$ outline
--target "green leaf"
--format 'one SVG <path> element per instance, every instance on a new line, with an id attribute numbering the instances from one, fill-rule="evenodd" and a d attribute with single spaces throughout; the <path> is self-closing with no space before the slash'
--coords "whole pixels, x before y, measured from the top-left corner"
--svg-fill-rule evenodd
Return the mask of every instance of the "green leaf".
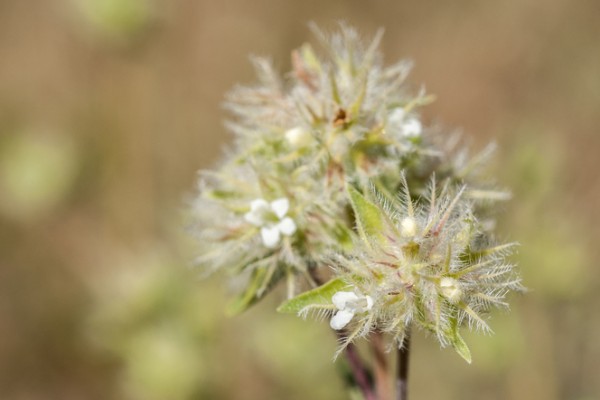
<path id="1" fill-rule="evenodd" d="M 455 332 L 455 334 L 452 340 L 452 345 L 455 350 L 466 362 L 470 364 L 472 362 L 471 353 L 467 345 L 463 339 L 458 332 Z"/>
<path id="2" fill-rule="evenodd" d="M 281 278 L 282 274 L 273 272 L 274 265 L 267 265 L 256 268 L 253 272 L 246 289 L 227 306 L 226 313 L 229 316 L 235 316 L 245 311 L 250 307 L 258 302 Z"/>
<path id="3" fill-rule="evenodd" d="M 332 304 L 331 299 L 334 294 L 348 287 L 348 285 L 339 278 L 331 280 L 324 284 L 316 288 L 303 293 L 282 303 L 277 309 L 278 312 L 285 313 L 297 313 L 308 306 L 326 306 Z"/>
<path id="4" fill-rule="evenodd" d="M 449 326 L 444 332 L 446 336 L 450 341 L 453 347 L 458 354 L 466 361 L 470 364 L 472 360 L 470 351 L 465 341 L 461 336 L 459 332 L 458 312 L 454 312 L 449 321 Z"/>
<path id="5" fill-rule="evenodd" d="M 383 235 L 384 221 L 384 217 L 380 208 L 366 199 L 363 195 L 356 190 L 352 186 L 348 185 L 348 191 L 351 204 L 355 214 L 356 223 L 359 233 L 364 240 L 368 243 L 371 238 L 381 239 L 385 236 Z"/>

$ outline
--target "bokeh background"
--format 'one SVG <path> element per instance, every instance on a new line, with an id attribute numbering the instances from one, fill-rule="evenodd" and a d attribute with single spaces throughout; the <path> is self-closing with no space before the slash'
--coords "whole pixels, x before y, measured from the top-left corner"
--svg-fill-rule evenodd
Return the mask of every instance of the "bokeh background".
<path id="1" fill-rule="evenodd" d="M 344 399 L 343 383 L 331 358 L 336 344 L 326 325 L 274 313 L 278 293 L 244 315 L 233 319 L 222 315 L 229 293 L 223 277 L 202 280 L 189 267 L 194 248 L 184 232 L 186 199 L 194 193 L 197 169 L 213 166 L 230 137 L 223 127 L 222 95 L 235 84 L 253 82 L 249 54 L 270 55 L 281 73 L 290 69 L 289 51 L 312 38 L 306 23 L 312 20 L 330 30 L 342 19 L 369 35 L 384 26 L 383 50 L 389 62 L 408 57 L 417 62 L 411 81 L 437 95 L 437 101 L 424 110 L 425 121 L 463 129 L 476 148 L 494 139 L 501 145 L 494 166 L 502 183 L 513 189 L 514 199 L 507 204 L 499 225 L 502 237 L 522 242 L 517 257 L 529 294 L 512 298 L 513 312 L 493 317 L 494 337 L 467 336 L 475 362 L 469 366 L 453 353 L 418 334 L 415 341 L 410 382 L 413 399 L 600 399 L 600 273 L 599 259 L 600 41 L 600 2 L 591 0 L 448 1 L 268 0 L 171 0 L 0 0 L 0 398 L 10 400 L 128 399 L 153 400 L 232 399 Z"/>

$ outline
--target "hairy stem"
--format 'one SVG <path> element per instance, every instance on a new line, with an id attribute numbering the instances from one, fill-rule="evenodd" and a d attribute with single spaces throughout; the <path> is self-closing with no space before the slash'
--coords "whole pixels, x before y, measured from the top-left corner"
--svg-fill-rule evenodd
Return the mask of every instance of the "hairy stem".
<path id="1" fill-rule="evenodd" d="M 393 394 L 390 379 L 390 369 L 383 339 L 383 334 L 379 331 L 374 331 L 370 341 L 374 359 L 374 370 L 375 386 L 378 400 L 393 400 Z"/>
<path id="2" fill-rule="evenodd" d="M 345 350 L 346 357 L 351 368 L 354 380 L 364 396 L 365 400 L 376 400 L 377 398 L 374 392 L 371 384 L 369 380 L 368 372 L 361 359 L 356 348 L 353 344 L 349 344 Z"/>
<path id="3" fill-rule="evenodd" d="M 397 361 L 396 392 L 396 400 L 407 400 L 408 374 L 409 366 L 410 344 L 410 330 L 408 330 L 400 348 L 398 349 L 397 356 Z"/>

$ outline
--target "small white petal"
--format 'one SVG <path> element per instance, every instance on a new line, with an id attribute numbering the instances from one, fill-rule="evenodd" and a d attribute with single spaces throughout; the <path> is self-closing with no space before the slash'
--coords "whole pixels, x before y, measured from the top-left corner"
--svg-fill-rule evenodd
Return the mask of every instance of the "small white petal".
<path id="1" fill-rule="evenodd" d="M 249 223 L 255 226 L 261 226 L 265 223 L 260 213 L 256 213 L 251 211 L 244 215 L 244 219 Z"/>
<path id="2" fill-rule="evenodd" d="M 264 225 L 264 217 L 265 213 L 269 211 L 269 204 L 263 199 L 254 199 L 250 204 L 250 211 L 244 215 L 244 219 L 251 224 L 256 226 L 260 226 Z"/>
<path id="3" fill-rule="evenodd" d="M 271 227 L 265 227 L 261 228 L 261 235 L 263 243 L 266 247 L 271 248 L 276 247 L 280 240 L 280 232 L 276 225 Z"/>
<path id="4" fill-rule="evenodd" d="M 396 108 L 389 114 L 388 119 L 388 124 L 399 126 L 403 121 L 406 114 L 406 113 L 403 108 Z"/>
<path id="5" fill-rule="evenodd" d="M 342 329 L 350 322 L 354 315 L 354 312 L 345 310 L 340 310 L 331 318 L 330 323 L 331 329 L 338 330 Z"/>
<path id="6" fill-rule="evenodd" d="M 263 199 L 259 198 L 254 200 L 250 203 L 251 211 L 252 212 L 256 213 L 257 212 L 263 212 L 268 211 L 269 207 L 269 206 L 268 202 Z"/>
<path id="7" fill-rule="evenodd" d="M 340 311 L 346 308 L 348 302 L 354 302 L 358 300 L 358 296 L 353 292 L 344 291 L 340 291 L 335 293 L 332 297 L 332 302 Z"/>
<path id="8" fill-rule="evenodd" d="M 277 226 L 279 230 L 283 235 L 290 236 L 294 234 L 296 232 L 297 228 L 295 222 L 289 217 L 285 217 Z"/>
<path id="9" fill-rule="evenodd" d="M 297 148 L 306 147 L 312 140 L 312 135 L 306 130 L 300 127 L 295 127 L 285 132 L 285 136 L 288 141 L 293 147 Z"/>
<path id="10" fill-rule="evenodd" d="M 272 211 L 276 214 L 279 219 L 283 218 L 287 213 L 289 209 L 289 200 L 286 198 L 281 198 L 271 202 L 270 206 Z"/>
<path id="11" fill-rule="evenodd" d="M 411 118 L 402 125 L 402 128 L 404 136 L 411 138 L 417 137 L 421 135 L 422 129 L 422 125 L 420 121 L 414 118 Z"/>
<path id="12" fill-rule="evenodd" d="M 366 298 L 367 303 L 366 308 L 364 311 L 368 311 L 372 309 L 373 303 L 374 303 L 372 297 L 367 295 Z"/>

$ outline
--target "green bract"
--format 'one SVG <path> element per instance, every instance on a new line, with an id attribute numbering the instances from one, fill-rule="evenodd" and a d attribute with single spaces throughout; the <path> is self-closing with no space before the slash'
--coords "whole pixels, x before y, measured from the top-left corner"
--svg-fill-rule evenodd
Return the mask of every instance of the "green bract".
<path id="1" fill-rule="evenodd" d="M 305 292 L 295 297 L 284 302 L 278 307 L 277 311 L 285 313 L 293 313 L 297 314 L 307 310 L 313 307 L 317 308 L 318 307 L 329 308 L 333 305 L 331 299 L 334 294 L 347 288 L 348 286 L 344 281 L 339 278 L 335 278 L 320 286 L 311 290 Z"/>

